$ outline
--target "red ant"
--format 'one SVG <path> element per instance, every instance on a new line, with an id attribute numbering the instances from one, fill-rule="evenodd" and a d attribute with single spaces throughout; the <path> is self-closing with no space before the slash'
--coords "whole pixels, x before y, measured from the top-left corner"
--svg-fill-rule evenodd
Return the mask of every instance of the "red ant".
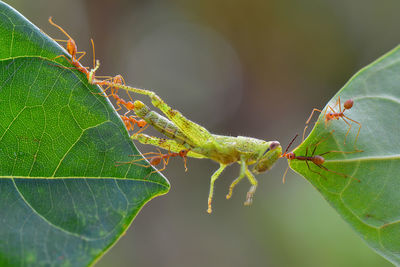
<path id="1" fill-rule="evenodd" d="M 325 178 L 320 172 L 317 172 L 311 169 L 309 163 L 307 162 L 311 162 L 313 163 L 320 168 L 329 172 L 332 172 L 341 176 L 345 178 L 352 178 L 359 182 L 360 182 L 360 180 L 349 175 L 348 175 L 328 169 L 327 167 L 323 166 L 325 159 L 323 156 L 329 153 L 342 153 L 347 154 L 352 153 L 363 152 L 360 150 L 352 151 L 348 152 L 342 151 L 328 151 L 318 155 L 315 155 L 316 150 L 318 145 L 323 142 L 326 138 L 320 139 L 320 141 L 313 145 L 315 146 L 311 154 L 311 156 L 308 156 L 308 148 L 310 147 L 306 147 L 306 152 L 305 156 L 296 156 L 294 152 L 288 152 L 289 149 L 292 144 L 298 136 L 298 134 L 296 134 L 296 135 L 289 144 L 285 151 L 281 156 L 282 157 L 286 158 L 291 161 L 292 160 L 298 160 L 305 161 L 309 170 L 314 173 L 316 173 L 322 177 Z M 283 183 L 285 183 L 285 179 L 289 166 L 288 167 L 285 172 L 283 178 Z M 333 130 L 331 133 L 332 134 Z"/>
<path id="2" fill-rule="evenodd" d="M 121 84 L 125 85 L 125 81 L 123 77 L 121 75 L 117 75 L 113 77 L 105 77 L 108 79 L 103 80 L 99 80 L 93 79 L 93 83 L 94 83 L 100 86 L 104 85 L 107 82 L 111 80 L 112 80 L 111 84 Z M 118 88 L 116 88 L 110 85 L 107 85 L 109 86 L 105 89 L 103 89 L 103 91 L 106 95 L 106 97 L 112 96 L 115 98 L 116 93 L 118 92 Z M 107 95 L 107 93 L 106 93 L 109 88 L 111 89 L 111 94 Z"/>
<path id="3" fill-rule="evenodd" d="M 56 27 L 63 33 L 68 37 L 68 40 L 64 40 L 54 39 L 55 41 L 60 42 L 66 42 L 67 44 L 67 48 L 66 46 L 67 52 L 71 55 L 71 59 L 68 58 L 64 55 L 60 55 L 54 58 L 55 59 L 61 57 L 63 57 L 68 61 L 78 70 L 82 72 L 88 76 L 89 78 L 89 72 L 87 67 L 83 67 L 79 61 L 87 54 L 83 51 L 79 52 L 77 50 L 77 46 L 75 42 L 63 28 L 52 21 L 52 17 L 50 17 L 48 21 L 49 21 L 49 23 Z M 77 54 L 83 54 L 78 58 L 77 59 Z M 92 43 L 93 45 L 93 40 Z"/>
<path id="4" fill-rule="evenodd" d="M 67 51 L 71 56 L 71 58 L 68 58 L 64 55 L 60 55 L 55 57 L 54 59 L 61 57 L 63 57 L 75 67 L 79 71 L 83 73 L 87 76 L 88 82 L 92 84 L 98 84 L 96 79 L 95 74 L 100 65 L 99 61 L 95 59 L 95 49 L 93 39 L 91 39 L 91 42 L 93 50 L 93 68 L 89 72 L 88 67 L 83 67 L 79 61 L 86 55 L 85 51 L 77 52 L 77 46 L 74 40 L 70 36 L 63 28 L 52 21 L 52 17 L 49 18 L 49 23 L 56 27 L 69 38 L 67 39 L 69 40 L 52 39 L 58 42 L 67 42 L 67 48 L 66 46 Z M 78 59 L 77 54 L 82 54 Z"/>
<path id="5" fill-rule="evenodd" d="M 190 150 L 182 150 L 177 153 L 175 152 L 169 152 L 166 154 L 162 154 L 159 150 L 159 155 L 157 156 L 151 157 L 150 161 L 150 165 L 152 166 L 156 166 L 160 164 L 162 160 L 164 165 L 162 169 L 159 170 L 160 172 L 164 170 L 168 164 L 170 158 L 173 157 L 179 157 L 183 158 L 184 162 L 185 171 L 187 171 L 187 164 L 186 166 L 187 160 L 187 155 L 189 151 Z"/>
<path id="6" fill-rule="evenodd" d="M 116 104 L 118 107 L 119 108 L 115 110 L 118 111 L 121 109 L 122 109 L 121 104 L 128 110 L 125 114 L 125 115 L 129 112 L 133 110 L 134 110 L 134 103 L 131 101 L 126 101 L 118 96 L 116 93 L 111 94 L 116 101 Z"/>
<path id="7" fill-rule="evenodd" d="M 126 163 L 135 164 L 139 166 L 145 167 L 156 166 L 163 162 L 163 168 L 157 171 L 161 172 L 167 168 L 165 167 L 169 164 L 169 159 L 173 157 L 181 157 L 184 161 L 185 172 L 186 170 L 187 172 L 187 155 L 189 151 L 189 149 L 186 150 L 182 150 L 178 152 L 169 152 L 163 155 L 159 149 L 157 154 L 157 152 L 151 152 L 143 154 L 144 155 L 156 155 L 154 156 L 148 157 L 145 159 L 149 160 L 150 165 L 145 165 L 139 164 L 136 162 L 143 160 L 143 158 L 135 160 L 128 162 L 124 162 Z"/>
<path id="8" fill-rule="evenodd" d="M 143 128 L 138 132 L 135 134 L 137 134 L 146 129 L 148 125 L 146 121 L 142 119 L 138 120 L 137 121 L 137 116 L 127 116 L 127 115 L 130 111 L 134 110 L 134 106 L 133 102 L 129 101 L 126 101 L 118 96 L 116 93 L 111 94 L 117 102 L 116 103 L 116 104 L 119 108 L 115 110 L 117 111 L 121 109 L 121 103 L 127 110 L 127 112 L 123 115 L 121 115 L 121 119 L 122 119 L 125 125 L 128 130 L 133 130 L 135 123 L 139 128 Z"/>
<path id="9" fill-rule="evenodd" d="M 95 54 L 94 43 L 92 39 L 91 40 L 92 45 L 93 49 L 93 69 L 89 72 L 87 67 L 83 67 L 80 62 L 79 62 L 86 53 L 87 52 L 78 52 L 76 43 L 62 27 L 56 24 L 52 21 L 52 17 L 49 18 L 49 23 L 58 28 L 62 32 L 70 39 L 66 40 L 62 40 L 54 39 L 55 41 L 67 43 L 67 51 L 71 56 L 71 60 L 64 55 L 60 55 L 55 58 L 64 57 L 68 61 L 78 70 L 86 74 L 88 81 L 92 84 L 103 85 L 105 81 L 112 80 L 113 83 L 118 84 L 125 84 L 124 78 L 120 75 L 116 75 L 115 77 L 104 80 L 96 80 L 95 71 L 99 68 L 100 64 L 99 61 L 95 61 Z M 142 129 L 138 133 L 144 130 L 147 123 L 143 120 L 136 120 L 136 116 L 126 116 L 127 112 L 121 117 L 128 130 L 133 130 L 136 123 Z M 111 86 L 106 87 L 108 88 L 102 90 L 106 93 L 109 87 L 111 90 L 111 94 L 117 102 L 118 107 L 117 111 L 121 108 L 120 104 L 124 105 L 128 109 L 128 113 L 129 112 L 134 109 L 133 102 L 129 101 L 127 102 L 119 97 L 116 93 L 118 89 Z M 82 54 L 78 59 L 77 54 Z"/>
<path id="10" fill-rule="evenodd" d="M 328 105 L 325 111 L 323 116 L 325 121 L 325 127 L 332 120 L 336 119 L 337 120 L 342 119 L 349 127 L 346 133 L 344 141 L 344 145 L 346 143 L 346 139 L 352 127 L 352 125 L 346 120 L 349 120 L 359 125 L 359 127 L 355 141 L 355 145 L 356 144 L 358 139 L 362 124 L 350 118 L 344 114 L 345 111 L 350 109 L 353 107 L 354 101 L 351 99 L 345 101 L 343 105 L 343 110 L 342 112 L 340 101 L 340 97 L 339 95 L 338 100 L 334 106 L 332 107 Z M 314 108 L 311 113 L 310 116 L 306 122 L 306 126 L 309 123 L 315 111 L 322 113 L 322 110 L 321 110 Z M 339 105 L 339 112 L 337 112 L 333 109 L 338 105 Z M 328 109 L 328 108 L 333 112 L 327 113 Z M 304 138 L 304 132 L 303 134 L 303 140 Z"/>
<path id="11" fill-rule="evenodd" d="M 133 130 L 134 130 L 134 127 L 135 123 L 139 128 L 141 128 L 136 134 L 138 134 L 146 129 L 148 125 L 147 126 L 147 122 L 141 119 L 139 120 L 135 119 L 138 117 L 134 116 L 130 116 L 122 115 L 120 116 L 124 123 L 128 131 Z"/>

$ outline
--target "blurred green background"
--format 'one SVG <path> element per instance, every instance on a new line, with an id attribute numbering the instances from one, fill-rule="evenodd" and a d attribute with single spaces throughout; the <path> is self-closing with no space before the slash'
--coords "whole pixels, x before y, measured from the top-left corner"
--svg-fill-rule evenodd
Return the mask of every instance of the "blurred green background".
<path id="1" fill-rule="evenodd" d="M 269 140 L 279 140 L 284 148 L 294 135 L 302 132 L 305 121 L 313 107 L 322 107 L 356 71 L 399 44 L 400 2 L 395 0 L 252 0 L 248 1 L 228 0 L 167 0 L 161 1 L 141 0 L 68 0 L 5 0 L 51 36 L 58 39 L 64 37 L 46 21 L 50 15 L 77 41 L 79 50 L 89 51 L 83 65 L 91 65 L 90 37 L 95 38 L 96 56 L 102 63 L 100 75 L 122 74 L 129 85 L 152 89 L 173 106 L 214 133 L 229 135 L 243 135 Z M 171 183 L 171 191 L 166 195 L 155 199 L 146 205 L 123 237 L 99 262 L 97 266 L 322 266 L 392 266 L 369 248 L 361 240 L 305 179 L 289 171 L 286 184 L 281 182 L 287 163 L 282 159 L 272 171 L 258 176 L 259 186 L 252 208 L 244 207 L 245 194 L 249 186 L 247 182 L 239 184 L 231 200 L 225 200 L 228 186 L 238 173 L 238 166 L 230 167 L 217 182 L 212 215 L 206 213 L 210 175 L 218 168 L 216 163 L 206 160 L 189 160 L 187 174 L 180 159 L 174 159 L 164 173 Z"/>

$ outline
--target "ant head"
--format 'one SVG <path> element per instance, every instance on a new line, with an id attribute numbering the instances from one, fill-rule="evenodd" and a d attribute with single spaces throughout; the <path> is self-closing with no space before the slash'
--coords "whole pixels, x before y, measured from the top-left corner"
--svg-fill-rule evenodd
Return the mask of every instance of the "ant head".
<path id="1" fill-rule="evenodd" d="M 281 147 L 279 142 L 275 141 L 270 141 L 272 142 L 266 142 L 267 147 L 263 145 L 260 149 L 260 153 L 258 157 L 254 166 L 253 171 L 256 174 L 269 170 L 280 157 L 282 152 L 282 147 Z"/>
<path id="2" fill-rule="evenodd" d="M 351 99 L 350 99 L 346 101 L 345 100 L 344 107 L 346 109 L 351 109 L 354 103 L 355 102 Z"/>
<path id="3" fill-rule="evenodd" d="M 334 113 L 327 113 L 326 116 L 326 120 L 330 120 L 334 119 L 335 115 L 334 117 Z"/>
<path id="4" fill-rule="evenodd" d="M 128 101 L 128 103 L 127 101 L 125 107 L 129 110 L 134 110 L 134 104 L 132 102 Z"/>
<path id="5" fill-rule="evenodd" d="M 286 153 L 286 158 L 290 160 L 295 159 L 295 157 L 296 157 L 294 152 L 288 152 L 290 153 Z"/>
<path id="6" fill-rule="evenodd" d="M 179 151 L 179 156 L 183 158 L 187 156 L 189 150 L 183 150 Z"/>
<path id="7" fill-rule="evenodd" d="M 325 160 L 322 156 L 318 155 L 317 155 L 313 157 L 312 162 L 316 164 L 317 165 L 322 165 L 325 161 Z"/>
<path id="8" fill-rule="evenodd" d="M 139 120 L 135 123 L 137 123 L 138 127 L 142 128 L 142 127 L 146 126 L 147 122 L 143 120 Z"/>
<path id="9" fill-rule="evenodd" d="M 123 77 L 120 75 L 116 75 L 113 79 L 113 83 L 119 84 L 123 84 Z"/>

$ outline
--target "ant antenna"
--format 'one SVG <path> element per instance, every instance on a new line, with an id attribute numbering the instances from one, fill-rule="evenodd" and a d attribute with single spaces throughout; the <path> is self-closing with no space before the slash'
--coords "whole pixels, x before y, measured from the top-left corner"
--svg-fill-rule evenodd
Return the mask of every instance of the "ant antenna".
<path id="1" fill-rule="evenodd" d="M 93 39 L 91 37 L 91 41 L 93 53 L 93 67 L 94 69 L 96 64 L 95 55 L 95 48 Z"/>
<path id="2" fill-rule="evenodd" d="M 51 15 L 49 18 L 49 23 L 56 27 L 62 32 L 70 39 L 72 39 L 68 33 L 60 26 L 53 22 L 52 17 Z"/>
<path id="3" fill-rule="evenodd" d="M 284 153 L 285 154 L 286 154 L 290 147 L 298 136 L 298 134 L 295 135 L 295 136 L 291 141 L 287 147 Z"/>

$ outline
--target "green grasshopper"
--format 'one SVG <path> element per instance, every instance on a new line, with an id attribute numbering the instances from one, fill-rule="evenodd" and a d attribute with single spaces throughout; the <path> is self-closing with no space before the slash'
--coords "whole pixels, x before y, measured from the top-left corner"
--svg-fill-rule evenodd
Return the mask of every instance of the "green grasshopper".
<path id="1" fill-rule="evenodd" d="M 211 159 L 219 163 L 220 167 L 211 177 L 210 187 L 208 201 L 208 213 L 212 213 L 212 200 L 215 182 L 226 167 L 231 164 L 237 162 L 241 165 L 239 176 L 231 184 L 226 198 L 229 199 L 232 195 L 234 187 L 245 177 L 250 181 L 251 186 L 248 192 L 244 205 L 250 205 L 258 183 L 253 174 L 257 174 L 269 170 L 280 157 L 282 150 L 279 142 L 275 141 L 268 141 L 242 136 L 234 137 L 211 134 L 208 130 L 184 117 L 179 111 L 174 110 L 152 91 L 135 88 L 110 81 L 106 81 L 94 80 L 93 83 L 121 89 L 131 92 L 149 96 L 153 105 L 164 113 L 165 117 L 154 111 L 151 111 L 145 104 L 140 101 L 134 101 L 134 110 L 137 115 L 150 125 L 170 139 L 159 138 L 142 134 L 132 135 L 131 138 L 145 144 L 149 144 L 177 153 L 183 150 L 188 150 L 187 156 L 194 158 L 206 158 Z M 254 164 L 252 171 L 249 170 L 248 166 Z"/>

